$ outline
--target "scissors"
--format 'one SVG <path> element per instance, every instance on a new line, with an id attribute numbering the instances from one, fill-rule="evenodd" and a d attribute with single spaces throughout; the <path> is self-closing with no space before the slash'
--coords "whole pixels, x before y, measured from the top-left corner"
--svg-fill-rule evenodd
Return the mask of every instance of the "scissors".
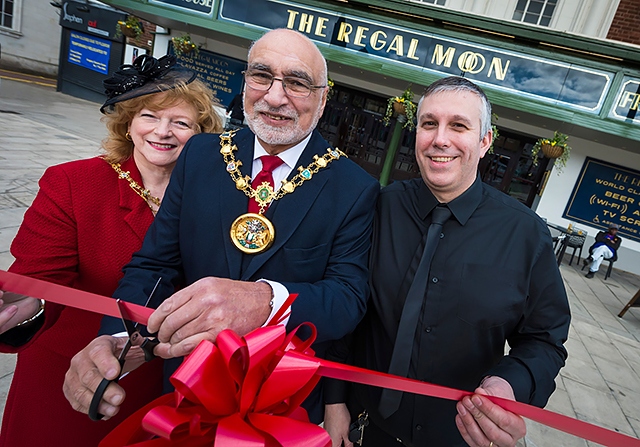
<path id="1" fill-rule="evenodd" d="M 122 300 L 118 299 L 116 300 L 121 316 L 122 320 L 129 337 L 118 358 L 121 372 L 124 366 L 126 355 L 132 346 L 139 346 L 144 352 L 145 361 L 153 360 L 156 357 L 153 352 L 155 347 L 160 343 L 156 338 L 149 338 L 141 335 L 138 322 L 134 323 L 131 318 L 130 314 Z M 98 412 L 98 407 L 107 388 L 112 382 L 117 383 L 121 376 L 121 373 L 115 379 L 111 380 L 103 378 L 95 392 L 91 402 L 88 415 L 92 420 L 96 421 L 101 420 L 104 416 Z M 149 296 L 145 305 L 145 308 L 149 303 L 160 283 L 162 278 L 159 278 Z"/>

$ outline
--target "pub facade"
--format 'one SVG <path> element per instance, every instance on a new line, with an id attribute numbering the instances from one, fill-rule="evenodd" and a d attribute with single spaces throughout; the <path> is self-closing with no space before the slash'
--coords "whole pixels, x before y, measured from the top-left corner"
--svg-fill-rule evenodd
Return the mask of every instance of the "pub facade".
<path id="1" fill-rule="evenodd" d="M 523 25 L 401 0 L 336 1 L 234 0 L 106 0 L 108 4 L 162 26 L 155 34 L 154 56 L 173 51 L 171 37 L 189 35 L 200 48 L 198 54 L 179 54 L 180 63 L 196 70 L 216 91 L 223 106 L 243 89 L 242 75 L 249 43 L 273 28 L 292 28 L 309 36 L 326 56 L 333 86 L 319 129 L 327 140 L 347 153 L 349 157 L 384 183 L 418 176 L 414 153 L 414 133 L 406 127 L 395 133 L 396 117 L 386 126 L 383 119 L 389 97 L 398 96 L 409 86 L 416 102 L 425 86 L 446 75 L 464 76 L 482 86 L 493 104 L 498 135 L 493 150 L 480 162 L 481 179 L 526 204 L 551 223 L 577 226 L 589 234 L 582 257 L 596 233 L 613 222 L 621 226 L 620 234 L 624 239 L 615 267 L 640 275 L 640 114 L 640 47 Z M 562 171 L 553 160 L 545 157 L 535 161 L 530 151 L 538 138 L 550 138 L 556 130 L 569 135 L 570 158 Z"/>

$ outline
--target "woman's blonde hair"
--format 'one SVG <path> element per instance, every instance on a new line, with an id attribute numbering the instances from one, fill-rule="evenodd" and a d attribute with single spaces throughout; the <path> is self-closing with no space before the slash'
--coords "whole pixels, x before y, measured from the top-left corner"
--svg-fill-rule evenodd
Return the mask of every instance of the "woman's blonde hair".
<path id="1" fill-rule="evenodd" d="M 156 93 L 141 96 L 114 104 L 112 112 L 106 114 L 102 119 L 107 128 L 108 136 L 103 140 L 102 145 L 105 153 L 103 158 L 110 163 L 119 163 L 130 157 L 133 152 L 133 144 L 127 137 L 130 123 L 136 114 L 144 108 L 154 111 L 157 111 L 172 107 L 182 102 L 194 107 L 197 113 L 195 133 L 217 133 L 223 131 L 223 124 L 221 118 L 214 108 L 220 104 L 214 96 L 212 90 L 201 81 L 197 79 L 188 84 L 180 83 L 171 89 Z"/>

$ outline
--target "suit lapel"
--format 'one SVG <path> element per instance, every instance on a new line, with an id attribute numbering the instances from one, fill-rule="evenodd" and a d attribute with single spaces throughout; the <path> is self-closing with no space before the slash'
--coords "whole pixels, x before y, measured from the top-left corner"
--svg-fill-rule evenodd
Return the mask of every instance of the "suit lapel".
<path id="1" fill-rule="evenodd" d="M 144 239 L 148 225 L 144 226 L 140 225 L 141 221 L 145 222 L 153 220 L 150 217 L 150 209 L 143 199 L 130 187 L 128 180 L 118 178 L 119 202 L 119 206 L 123 209 L 128 211 L 124 218 L 125 222 L 137 236 L 141 241 Z M 121 164 L 121 170 L 129 173 L 132 179 L 143 187 L 142 179 L 132 156 Z M 114 170 L 113 175 L 118 175 Z"/>
<path id="2" fill-rule="evenodd" d="M 229 174 L 225 171 L 213 175 L 216 177 L 221 178 L 218 203 L 220 207 L 220 211 L 222 230 L 221 234 L 224 239 L 224 244 L 229 271 L 232 279 L 240 278 L 242 269 L 242 258 L 243 254 L 235 247 L 230 238 L 230 232 L 231 226 L 235 219 L 241 215 L 246 213 L 248 208 L 248 197 L 241 191 L 237 189 Z M 240 130 L 234 138 L 233 142 L 239 149 L 234 153 L 235 159 L 242 162 L 240 169 L 243 176 L 247 175 L 250 176 L 252 167 L 254 148 L 254 134 L 247 130 Z M 225 169 L 224 163 L 221 163 L 222 169 Z M 222 159 L 222 153 L 218 156 Z"/>
<path id="3" fill-rule="evenodd" d="M 270 206 L 265 215 L 274 224 L 275 232 L 275 239 L 273 245 L 266 251 L 253 257 L 242 275 L 242 280 L 247 280 L 263 265 L 270 259 L 273 254 L 283 247 L 299 226 L 310 209 L 322 191 L 329 178 L 331 163 L 314 175 L 310 180 L 306 181 L 293 192 L 276 201 Z M 323 155 L 329 145 L 315 130 L 311 139 L 299 159 L 297 165 L 305 167 L 312 163 L 314 155 Z M 288 177 L 289 180 L 299 172 L 296 166 Z"/>

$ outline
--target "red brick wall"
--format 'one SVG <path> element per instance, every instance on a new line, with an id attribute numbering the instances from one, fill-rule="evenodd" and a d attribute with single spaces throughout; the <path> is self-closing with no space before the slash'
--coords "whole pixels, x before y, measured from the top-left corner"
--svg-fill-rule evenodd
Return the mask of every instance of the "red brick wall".
<path id="1" fill-rule="evenodd" d="M 606 39 L 608 39 L 631 43 L 640 45 L 640 0 L 620 0 L 620 2 L 609 31 Z"/>
<path id="2" fill-rule="evenodd" d="M 149 22 L 145 20 L 140 19 L 143 25 L 144 29 L 144 33 L 137 38 L 127 38 L 127 43 L 134 45 L 138 47 L 144 48 L 151 53 L 155 36 L 155 34 L 150 33 L 155 30 L 156 25 Z M 148 43 L 151 42 L 151 44 Z"/>

